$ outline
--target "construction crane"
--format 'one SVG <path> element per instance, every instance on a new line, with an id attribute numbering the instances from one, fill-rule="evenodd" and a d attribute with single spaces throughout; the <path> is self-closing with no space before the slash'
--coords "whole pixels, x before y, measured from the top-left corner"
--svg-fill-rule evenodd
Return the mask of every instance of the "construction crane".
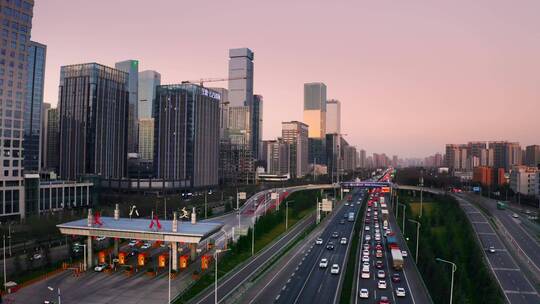
<path id="1" fill-rule="evenodd" d="M 183 84 L 192 83 L 199 83 L 201 87 L 204 87 L 204 83 L 209 82 L 219 82 L 232 80 L 236 80 L 247 79 L 247 77 L 246 76 L 242 76 L 240 77 L 220 78 L 203 78 L 196 80 L 189 80 L 180 82 Z"/>

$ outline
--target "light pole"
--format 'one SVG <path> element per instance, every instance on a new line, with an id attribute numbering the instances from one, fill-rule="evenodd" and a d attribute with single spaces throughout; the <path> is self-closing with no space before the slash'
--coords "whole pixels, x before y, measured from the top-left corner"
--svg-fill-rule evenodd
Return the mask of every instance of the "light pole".
<path id="1" fill-rule="evenodd" d="M 252 219 L 253 228 L 252 231 L 252 257 L 254 254 L 254 243 L 255 227 L 255 216 L 253 216 Z"/>
<path id="2" fill-rule="evenodd" d="M 397 203 L 398 207 L 395 209 L 398 209 L 400 204 L 401 205 L 403 206 L 403 215 L 402 215 L 403 217 L 402 224 L 403 222 L 402 227 L 403 227 L 402 232 L 403 236 L 405 236 L 405 226 L 406 210 L 406 205 L 404 204 Z"/>
<path id="3" fill-rule="evenodd" d="M 221 249 L 217 249 L 214 254 L 215 264 L 215 283 L 214 294 L 215 304 L 218 304 L 218 292 L 217 294 L 218 286 L 218 255 L 219 253 L 228 251 L 231 249 L 224 249 L 226 250 Z"/>
<path id="4" fill-rule="evenodd" d="M 61 304 L 61 295 L 60 288 L 57 288 L 58 302 L 58 304 Z M 51 291 L 54 291 L 54 288 L 50 286 L 46 287 Z"/>
<path id="5" fill-rule="evenodd" d="M 419 182 L 420 190 L 420 213 L 419 218 L 423 217 L 422 216 L 423 210 L 423 170 L 422 172 L 422 177 L 420 177 L 420 184 Z"/>
<path id="6" fill-rule="evenodd" d="M 11 228 L 12 222 L 9 222 L 8 229 L 8 239 L 9 253 L 10 258 L 12 255 L 11 238 Z"/>
<path id="7" fill-rule="evenodd" d="M 452 265 L 452 270 L 451 283 L 450 300 L 450 304 L 452 304 L 453 298 L 453 292 L 454 278 L 454 274 L 457 269 L 457 267 L 455 263 L 439 258 L 436 258 L 436 261 L 441 262 L 447 263 Z"/>
<path id="8" fill-rule="evenodd" d="M 6 289 L 7 278 L 6 267 L 6 258 L 5 241 L 5 233 L 3 236 L 3 269 L 4 285 L 4 289 Z"/>
<path id="9" fill-rule="evenodd" d="M 409 221 L 417 224 L 417 228 L 416 243 L 416 247 L 415 256 L 416 264 L 418 264 L 418 258 L 419 240 L 419 232 L 421 225 L 422 224 L 418 221 L 411 219 L 407 220 Z"/>
<path id="10" fill-rule="evenodd" d="M 292 200 L 288 201 L 290 200 L 286 201 L 286 232 L 288 229 L 288 206 L 289 202 L 294 202 L 294 200 Z"/>
<path id="11" fill-rule="evenodd" d="M 87 269 L 87 249 L 86 251 L 87 245 L 85 244 L 81 244 L 80 247 L 81 245 L 84 249 L 83 250 L 83 261 L 84 265 L 83 266 L 83 270 L 86 271 Z"/>

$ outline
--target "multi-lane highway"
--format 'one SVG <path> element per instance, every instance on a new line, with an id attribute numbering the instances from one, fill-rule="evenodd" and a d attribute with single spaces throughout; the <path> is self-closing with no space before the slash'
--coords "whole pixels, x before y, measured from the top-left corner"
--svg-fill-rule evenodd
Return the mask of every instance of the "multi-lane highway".
<path id="1" fill-rule="evenodd" d="M 365 194 L 365 190 L 356 190 L 352 195 L 352 201 L 337 207 L 333 216 L 330 220 L 328 225 L 320 235 L 320 241 L 315 244 L 307 254 L 293 270 L 291 274 L 290 279 L 286 281 L 280 292 L 275 298 L 275 303 L 337 303 L 339 300 L 341 285 L 344 277 L 346 266 L 346 258 L 350 249 L 350 241 L 353 236 L 353 230 L 355 222 L 358 218 L 359 209 Z M 327 259 L 328 263 L 327 267 L 321 268 L 320 263 L 322 259 Z M 339 271 L 335 274 L 331 273 L 335 264 L 339 267 Z M 350 212 L 354 213 L 354 216 L 350 222 L 348 218 Z M 342 244 L 342 238 L 346 239 Z"/>
<path id="2" fill-rule="evenodd" d="M 485 256 L 491 269 L 495 276 L 508 302 L 512 304 L 540 303 L 540 298 L 532 285 L 509 253 L 506 247 L 485 216 L 475 206 L 471 204 L 461 196 L 455 196 L 471 223 L 484 251 Z"/>

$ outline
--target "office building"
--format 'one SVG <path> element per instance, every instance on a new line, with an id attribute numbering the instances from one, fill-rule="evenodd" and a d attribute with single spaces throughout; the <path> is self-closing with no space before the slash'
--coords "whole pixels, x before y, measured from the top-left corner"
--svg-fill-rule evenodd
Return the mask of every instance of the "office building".
<path id="1" fill-rule="evenodd" d="M 302 122 L 294 121 L 282 122 L 282 140 L 289 145 L 289 160 L 290 169 L 289 172 L 292 178 L 300 178 L 308 173 L 308 126 Z"/>
<path id="2" fill-rule="evenodd" d="M 325 165 L 327 160 L 326 153 L 326 138 L 321 139 L 317 138 L 308 138 L 308 148 L 309 152 L 308 159 L 309 164 L 320 165 Z"/>
<path id="3" fill-rule="evenodd" d="M 45 161 L 43 169 L 59 173 L 59 160 L 60 162 L 59 153 L 59 113 L 57 108 L 51 108 L 46 111 L 46 122 L 47 120 L 46 133 L 42 135 L 46 138 L 46 143 L 43 148 Z"/>
<path id="4" fill-rule="evenodd" d="M 359 153 L 359 167 L 362 168 L 368 168 L 367 163 L 367 154 L 366 150 L 362 149 L 361 149 Z"/>
<path id="5" fill-rule="evenodd" d="M 260 95 L 253 95 L 253 104 L 250 109 L 251 117 L 251 136 L 252 155 L 258 160 L 262 158 L 261 151 L 262 147 L 263 115 L 263 97 Z"/>
<path id="6" fill-rule="evenodd" d="M 43 102 L 41 109 L 41 119 L 40 142 L 40 170 L 44 169 L 46 167 L 47 147 L 47 131 L 48 121 L 47 112 L 51 107 L 52 106 L 48 103 Z"/>
<path id="7" fill-rule="evenodd" d="M 146 70 L 138 73 L 138 103 L 137 107 L 138 113 L 138 119 L 148 119 L 153 117 L 152 115 L 153 103 L 155 99 L 156 95 L 156 90 L 157 86 L 161 85 L 161 75 L 156 71 L 150 70 Z"/>
<path id="8" fill-rule="evenodd" d="M 26 108 L 28 93 L 29 64 L 28 66 L 33 9 L 34 0 L 18 1 L 0 0 L 0 31 L 2 40 L 2 50 L 0 54 L 0 117 L 3 122 L 0 137 L 0 147 L 2 151 L 0 155 L 0 164 L 2 177 L 0 181 L 0 216 L 17 216 L 25 218 L 23 164 L 23 141 L 25 129 L 23 123 L 25 113 L 30 110 Z"/>
<path id="9" fill-rule="evenodd" d="M 117 178 L 126 176 L 127 164 L 127 147 L 129 100 L 128 84 L 129 80 L 129 74 L 120 70 L 95 63 L 86 63 L 61 67 L 59 98 L 59 126 L 60 130 L 59 143 L 59 154 L 60 160 L 59 173 L 62 179 L 75 180 L 84 175 L 91 174 L 103 177 L 110 177 Z"/>
<path id="10" fill-rule="evenodd" d="M 341 156 L 340 147 L 341 138 L 340 134 L 333 133 L 335 134 L 326 134 L 326 138 L 325 142 L 326 154 L 325 152 L 327 158 L 326 162 L 327 168 L 327 174 L 329 175 L 331 182 L 336 182 L 340 180 L 338 175 L 341 171 L 341 167 L 340 160 Z"/>
<path id="11" fill-rule="evenodd" d="M 326 134 L 326 104 L 327 100 L 326 91 L 327 89 L 325 83 L 306 83 L 304 86 L 304 99 L 303 122 L 309 126 L 309 138 L 313 138 L 324 139 Z"/>
<path id="12" fill-rule="evenodd" d="M 228 83 L 229 99 L 230 105 L 234 107 L 241 106 L 252 106 L 254 93 L 253 84 L 254 67 L 253 63 L 254 57 L 254 53 L 248 48 L 229 49 L 229 79 Z"/>
<path id="13" fill-rule="evenodd" d="M 154 128 L 155 132 L 154 136 L 156 144 L 154 148 L 154 169 L 156 177 L 174 181 L 188 181 L 191 187 L 206 187 L 218 185 L 219 149 L 219 111 L 220 95 L 216 92 L 194 84 L 177 84 L 175 85 L 162 85 L 157 87 L 156 98 L 154 105 L 155 123 Z"/>
<path id="14" fill-rule="evenodd" d="M 222 140 L 226 139 L 228 126 L 229 114 L 228 90 L 224 88 L 215 87 L 209 88 L 214 91 L 219 93 L 221 97 L 219 108 L 220 115 L 219 116 L 220 140 Z"/>
<path id="15" fill-rule="evenodd" d="M 267 151 L 267 168 L 266 172 L 269 174 L 278 175 L 284 175 L 289 174 L 290 168 L 290 145 L 282 140 L 280 137 L 276 140 L 266 141 L 265 143 L 267 147 L 266 149 Z"/>
<path id="16" fill-rule="evenodd" d="M 342 145 L 343 163 L 343 170 L 347 172 L 351 172 L 355 171 L 358 166 L 357 165 L 357 157 L 358 159 L 356 147 L 348 145 Z"/>
<path id="17" fill-rule="evenodd" d="M 144 118 L 139 120 L 139 138 L 138 143 L 139 141 L 139 158 L 145 160 L 153 160 L 154 135 L 154 118 Z"/>
<path id="18" fill-rule="evenodd" d="M 44 78 L 46 54 L 46 46 L 30 40 L 28 48 L 28 65 L 27 92 L 23 123 L 24 125 L 24 138 L 23 142 L 24 154 L 24 162 L 23 166 L 26 173 L 39 171 L 41 161 L 40 156 L 41 120 L 41 109 L 43 101 L 44 85 Z"/>
<path id="19" fill-rule="evenodd" d="M 523 195 L 539 195 L 538 191 L 539 187 L 538 183 L 540 182 L 538 179 L 539 177 L 539 169 L 535 167 L 521 166 L 514 166 L 510 172 L 510 187 L 515 193 L 519 193 Z"/>
<path id="20" fill-rule="evenodd" d="M 138 66 L 138 60 L 125 60 L 115 64 L 115 69 L 128 73 L 129 110 L 128 117 L 128 122 L 127 147 L 128 153 L 138 153 L 138 105 L 139 101 L 138 94 L 138 81 L 139 77 Z"/>
<path id="21" fill-rule="evenodd" d="M 327 101 L 326 108 L 326 133 L 334 133 L 341 134 L 341 105 L 340 101 L 332 99 L 332 100 Z"/>
<path id="22" fill-rule="evenodd" d="M 526 147 L 525 152 L 525 163 L 527 166 L 534 167 L 540 167 L 540 145 L 531 145 Z"/>

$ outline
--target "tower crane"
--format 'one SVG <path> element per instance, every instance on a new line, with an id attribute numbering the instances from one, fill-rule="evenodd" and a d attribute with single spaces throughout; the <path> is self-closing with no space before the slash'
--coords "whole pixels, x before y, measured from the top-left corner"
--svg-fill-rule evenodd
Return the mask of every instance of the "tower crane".
<path id="1" fill-rule="evenodd" d="M 196 80 L 189 80 L 180 82 L 183 84 L 194 83 L 199 83 L 201 87 L 204 87 L 204 83 L 209 82 L 219 82 L 233 80 L 247 79 L 247 77 L 245 76 L 241 76 L 239 77 L 218 78 L 203 78 Z"/>

